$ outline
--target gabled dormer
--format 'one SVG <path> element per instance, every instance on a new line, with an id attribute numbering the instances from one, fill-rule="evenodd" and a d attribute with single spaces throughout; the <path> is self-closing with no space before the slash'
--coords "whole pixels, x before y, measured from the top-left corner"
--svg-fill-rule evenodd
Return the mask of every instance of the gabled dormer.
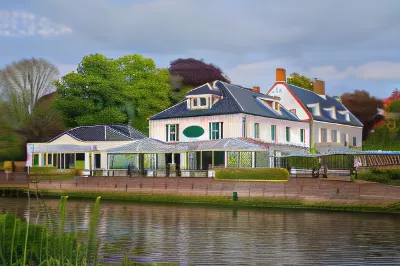
<path id="1" fill-rule="evenodd" d="M 344 116 L 346 121 L 350 121 L 350 112 L 347 110 L 341 110 L 343 111 L 338 111 L 338 113 Z"/>
<path id="2" fill-rule="evenodd" d="M 274 97 L 270 97 L 269 96 L 265 97 L 257 97 L 257 100 L 264 105 L 271 109 L 280 114 L 280 104 L 279 102 L 280 98 L 275 96 Z"/>
<path id="3" fill-rule="evenodd" d="M 320 105 L 319 103 L 314 103 L 312 104 L 307 104 L 307 108 L 313 116 L 321 116 Z"/>
<path id="4" fill-rule="evenodd" d="M 190 91 L 186 94 L 187 108 L 190 110 L 195 110 L 210 109 L 215 104 L 223 98 L 221 91 L 219 90 L 217 86 L 215 86 L 215 82 L 213 83 L 208 83 L 194 89 Z"/>

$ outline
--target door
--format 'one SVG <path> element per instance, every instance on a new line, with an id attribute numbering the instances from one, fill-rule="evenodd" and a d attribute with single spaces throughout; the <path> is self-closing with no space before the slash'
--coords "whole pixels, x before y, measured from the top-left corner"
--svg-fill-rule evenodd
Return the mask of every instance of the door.
<path id="1" fill-rule="evenodd" d="M 95 154 L 95 159 L 94 166 L 95 164 L 95 169 L 100 169 L 101 167 L 101 154 Z"/>

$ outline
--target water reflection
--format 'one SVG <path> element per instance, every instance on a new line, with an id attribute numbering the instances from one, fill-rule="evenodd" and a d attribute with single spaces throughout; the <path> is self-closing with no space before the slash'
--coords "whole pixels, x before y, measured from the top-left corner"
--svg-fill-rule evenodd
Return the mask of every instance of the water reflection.
<path id="1" fill-rule="evenodd" d="M 170 206 L 102 201 L 99 228 L 99 236 L 101 241 L 100 252 L 106 262 L 117 261 L 126 254 L 139 261 L 178 262 L 184 265 L 191 263 L 198 265 L 210 264 L 215 265 L 251 265 L 266 264 L 270 265 L 351 264 L 383 263 L 400 264 L 400 215 L 327 212 L 271 209 L 267 210 L 219 208 L 199 206 L 177 205 Z M 94 201 L 73 200 L 69 199 L 67 205 L 67 230 L 77 230 L 83 239 L 88 228 L 88 223 Z M 27 208 L 27 200 L 22 198 L 0 198 L 0 212 L 15 212 L 22 218 Z M 46 203 L 50 211 L 56 212 L 58 207 L 58 199 L 47 199 Z M 31 207 L 31 217 L 36 217 L 37 208 Z"/>

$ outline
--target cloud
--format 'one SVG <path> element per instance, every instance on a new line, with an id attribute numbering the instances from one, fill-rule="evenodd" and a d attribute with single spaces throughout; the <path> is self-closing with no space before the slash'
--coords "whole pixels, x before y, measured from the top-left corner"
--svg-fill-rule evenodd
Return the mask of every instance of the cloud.
<path id="1" fill-rule="evenodd" d="M 81 36 L 103 44 L 106 49 L 132 49 L 140 52 L 161 53 L 191 52 L 195 50 L 209 50 L 234 53 L 262 52 L 278 58 L 284 56 L 293 56 L 299 58 L 306 53 L 328 52 L 346 49 L 355 49 L 369 51 L 382 46 L 381 38 L 391 36 L 391 40 L 385 43 L 386 48 L 395 50 L 400 39 L 400 35 L 396 34 L 400 29 L 400 24 L 396 10 L 400 9 L 400 1 L 375 1 L 353 0 L 351 6 L 345 0 L 306 0 L 302 1 L 294 0 L 269 1 L 263 0 L 234 1 L 224 0 L 218 1 L 152 0 L 127 3 L 122 6 L 113 4 L 115 1 L 97 0 L 38 0 L 38 11 L 52 18 L 58 18 L 73 26 Z M 324 59 L 320 57 L 313 60 Z"/>
<path id="2" fill-rule="evenodd" d="M 357 66 L 350 66 L 346 68 L 342 71 L 333 66 L 324 66 L 311 68 L 308 74 L 309 76 L 321 78 L 322 79 L 341 80 L 349 78 L 354 78 L 366 80 L 381 80 L 400 79 L 400 62 L 375 61 L 377 62 L 370 62 Z"/>
<path id="3" fill-rule="evenodd" d="M 0 36 L 7 37 L 16 37 L 33 36 L 38 35 L 44 37 L 56 36 L 60 35 L 71 34 L 72 30 L 70 27 L 52 22 L 51 20 L 45 17 L 38 17 L 33 14 L 28 12 L 0 11 Z"/>

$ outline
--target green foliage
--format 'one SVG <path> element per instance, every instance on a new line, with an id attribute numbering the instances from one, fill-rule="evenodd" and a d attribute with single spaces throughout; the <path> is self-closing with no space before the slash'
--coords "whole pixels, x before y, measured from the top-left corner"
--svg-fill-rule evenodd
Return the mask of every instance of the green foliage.
<path id="1" fill-rule="evenodd" d="M 400 151 L 400 119 L 390 118 L 392 119 L 386 119 L 384 124 L 376 128 L 373 133 L 369 134 L 368 138 L 363 144 L 363 150 L 379 150 L 396 151 Z"/>
<path id="2" fill-rule="evenodd" d="M 289 173 L 286 169 L 280 168 L 228 168 L 224 169 L 215 169 L 215 179 L 229 179 L 236 180 L 234 179 L 249 180 L 289 180 Z"/>
<path id="3" fill-rule="evenodd" d="M 294 72 L 287 77 L 287 83 L 290 84 L 303 88 L 307 89 L 308 90 L 312 90 L 312 80 L 309 78 L 298 73 Z"/>
<path id="4" fill-rule="evenodd" d="M 357 178 L 362 180 L 375 182 L 387 184 L 391 183 L 391 181 L 396 181 L 400 180 L 400 168 L 371 168 L 373 169 L 359 171 L 357 175 Z"/>
<path id="5" fill-rule="evenodd" d="M 303 169 L 318 169 L 319 165 L 319 161 L 318 157 L 314 157 L 296 156 L 292 156 L 288 157 L 288 168 Z"/>
<path id="6" fill-rule="evenodd" d="M 85 161 L 76 161 L 75 164 L 75 169 L 84 169 L 85 167 Z"/>
<path id="7" fill-rule="evenodd" d="M 35 166 L 30 168 L 30 179 L 33 180 L 39 181 L 40 180 L 49 180 L 47 179 L 56 180 L 60 180 L 69 179 L 73 178 L 76 174 L 76 170 L 74 169 L 58 169 L 54 167 L 39 167 Z"/>
<path id="8" fill-rule="evenodd" d="M 189 87 L 175 88 L 171 87 L 171 89 L 169 93 L 170 101 L 171 101 L 171 105 L 174 105 L 180 102 L 185 99 L 186 94 L 191 90 L 193 89 L 193 87 Z"/>
<path id="9" fill-rule="evenodd" d="M 63 77 L 61 81 L 56 83 L 57 91 L 56 108 L 60 110 L 63 115 L 64 122 L 67 127 L 73 127 L 81 125 L 106 124 L 118 124 L 130 122 L 132 126 L 145 133 L 149 132 L 147 118 L 169 107 L 170 103 L 170 95 L 169 72 L 165 69 L 158 70 L 153 60 L 136 54 L 126 56 L 116 59 L 107 59 L 104 55 L 94 54 L 83 58 L 76 73 L 70 73 Z"/>
<path id="10" fill-rule="evenodd" d="M 400 100 L 394 100 L 390 102 L 389 107 L 389 112 L 393 112 L 400 113 Z"/>

